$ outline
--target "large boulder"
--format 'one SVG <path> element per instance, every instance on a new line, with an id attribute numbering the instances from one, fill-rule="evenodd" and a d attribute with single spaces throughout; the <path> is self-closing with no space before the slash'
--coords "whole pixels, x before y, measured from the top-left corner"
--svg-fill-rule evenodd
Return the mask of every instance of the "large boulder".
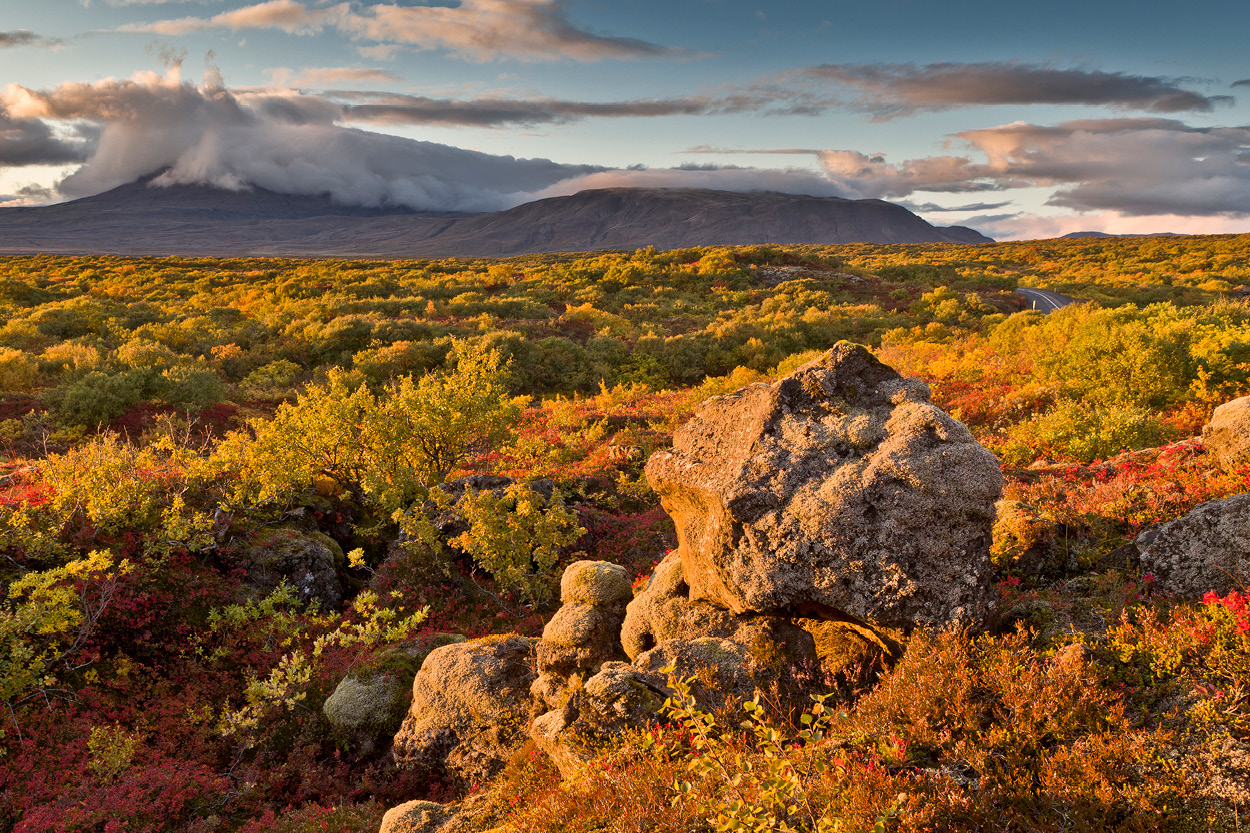
<path id="1" fill-rule="evenodd" d="M 1214 457 L 1220 468 L 1229 473 L 1250 464 L 1250 395 L 1226 403 L 1216 408 L 1209 423 L 1204 426 L 1202 433 L 1203 444 Z"/>
<path id="2" fill-rule="evenodd" d="M 1209 590 L 1224 595 L 1232 590 L 1245 586 L 1250 577 L 1250 494 L 1204 502 L 1181 518 L 1144 530 L 1136 539 L 1142 571 L 1154 574 L 1156 590 L 1183 598 L 1198 600 Z"/>
<path id="3" fill-rule="evenodd" d="M 931 404 L 925 384 L 904 378 L 857 345 L 843 343 L 774 384 L 756 384 L 706 402 L 675 435 L 673 449 L 654 454 L 645 467 L 648 479 L 676 524 L 683 570 L 692 600 L 708 600 L 735 612 L 800 613 L 888 627 L 983 625 L 992 617 L 996 602 L 989 551 L 995 504 L 1003 482 L 997 458 L 975 441 L 966 427 Z"/>
<path id="4" fill-rule="evenodd" d="M 532 713 L 529 689 L 535 677 L 532 640 L 517 636 L 486 638 L 437 648 L 429 654 L 413 682 L 413 699 L 407 716 L 395 737 L 393 751 L 397 764 L 445 775 L 461 785 L 484 782 L 498 772 L 523 741 Z"/>
<path id="5" fill-rule="evenodd" d="M 343 602 L 338 571 L 346 565 L 345 555 L 338 543 L 324 534 L 295 527 L 284 526 L 265 530 L 255 535 L 241 556 L 248 573 L 247 583 L 262 593 L 269 593 L 285 582 L 293 587 L 302 603 L 306 605 L 315 601 L 322 611 L 336 610 Z"/>

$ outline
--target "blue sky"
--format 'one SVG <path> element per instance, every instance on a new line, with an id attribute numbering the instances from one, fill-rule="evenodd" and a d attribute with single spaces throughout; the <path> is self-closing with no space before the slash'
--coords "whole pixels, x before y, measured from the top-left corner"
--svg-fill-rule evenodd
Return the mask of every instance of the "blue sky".
<path id="1" fill-rule="evenodd" d="M 568 0 L 466 0 L 431 3 L 360 0 L 89 0 L 0 0 L 0 200 L 16 205 L 79 196 L 165 169 L 164 181 L 200 181 L 308 193 L 327 191 L 348 202 L 402 202 L 420 208 L 487 210 L 586 187 L 629 185 L 758 188 L 901 202 L 937 224 L 967 223 L 1000 238 L 1046 236 L 1076 230 L 1250 232 L 1250 76 L 1244 43 L 1250 31 L 1250 5 L 1244 3 L 1054 2 L 1036 4 L 895 1 L 761 3 L 732 0 Z"/>

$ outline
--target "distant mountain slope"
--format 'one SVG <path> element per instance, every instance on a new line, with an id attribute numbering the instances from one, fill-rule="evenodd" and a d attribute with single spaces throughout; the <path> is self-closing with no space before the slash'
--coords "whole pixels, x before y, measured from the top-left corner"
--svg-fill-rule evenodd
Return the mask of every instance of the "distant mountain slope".
<path id="1" fill-rule="evenodd" d="M 0 209 L 0 252 L 228 256 L 263 255 L 312 256 L 429 257 L 623 249 L 766 243 L 785 244 L 992 242 L 970 228 L 937 228 L 902 207 L 878 200 L 850 200 L 779 194 L 675 189 L 603 189 L 532 202 L 504 211 L 475 215 L 342 206 L 325 197 L 290 196 L 260 189 L 232 191 L 197 186 L 152 187 L 139 181 L 95 196 L 49 207 Z"/>
<path id="2" fill-rule="evenodd" d="M 1113 238 L 1156 237 L 1163 237 L 1178 236 L 1177 233 L 1167 232 L 1146 233 L 1138 234 L 1115 234 L 1098 231 L 1079 231 L 1066 234 L 1058 239 Z"/>

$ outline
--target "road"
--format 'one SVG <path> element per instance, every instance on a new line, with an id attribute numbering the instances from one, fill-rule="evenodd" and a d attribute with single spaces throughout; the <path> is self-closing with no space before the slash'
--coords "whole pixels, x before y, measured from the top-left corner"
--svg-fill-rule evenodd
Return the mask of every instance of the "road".
<path id="1" fill-rule="evenodd" d="M 1032 302 L 1033 309 L 1041 311 L 1047 314 L 1071 303 L 1076 303 L 1075 299 L 1056 293 L 1047 290 L 1021 287 L 1015 291 L 1024 296 L 1026 300 Z"/>

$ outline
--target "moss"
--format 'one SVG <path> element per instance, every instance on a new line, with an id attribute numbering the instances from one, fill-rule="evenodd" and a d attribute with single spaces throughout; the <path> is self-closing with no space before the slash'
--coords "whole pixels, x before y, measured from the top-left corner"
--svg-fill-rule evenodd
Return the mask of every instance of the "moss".
<path id="1" fill-rule="evenodd" d="M 388 731 L 392 733 L 396 730 L 403 715 L 403 688 L 399 680 L 389 675 L 380 675 L 367 682 L 353 676 L 345 677 L 324 704 L 322 710 L 330 724 L 340 731 L 353 732 L 363 732 L 380 736 Z"/>

